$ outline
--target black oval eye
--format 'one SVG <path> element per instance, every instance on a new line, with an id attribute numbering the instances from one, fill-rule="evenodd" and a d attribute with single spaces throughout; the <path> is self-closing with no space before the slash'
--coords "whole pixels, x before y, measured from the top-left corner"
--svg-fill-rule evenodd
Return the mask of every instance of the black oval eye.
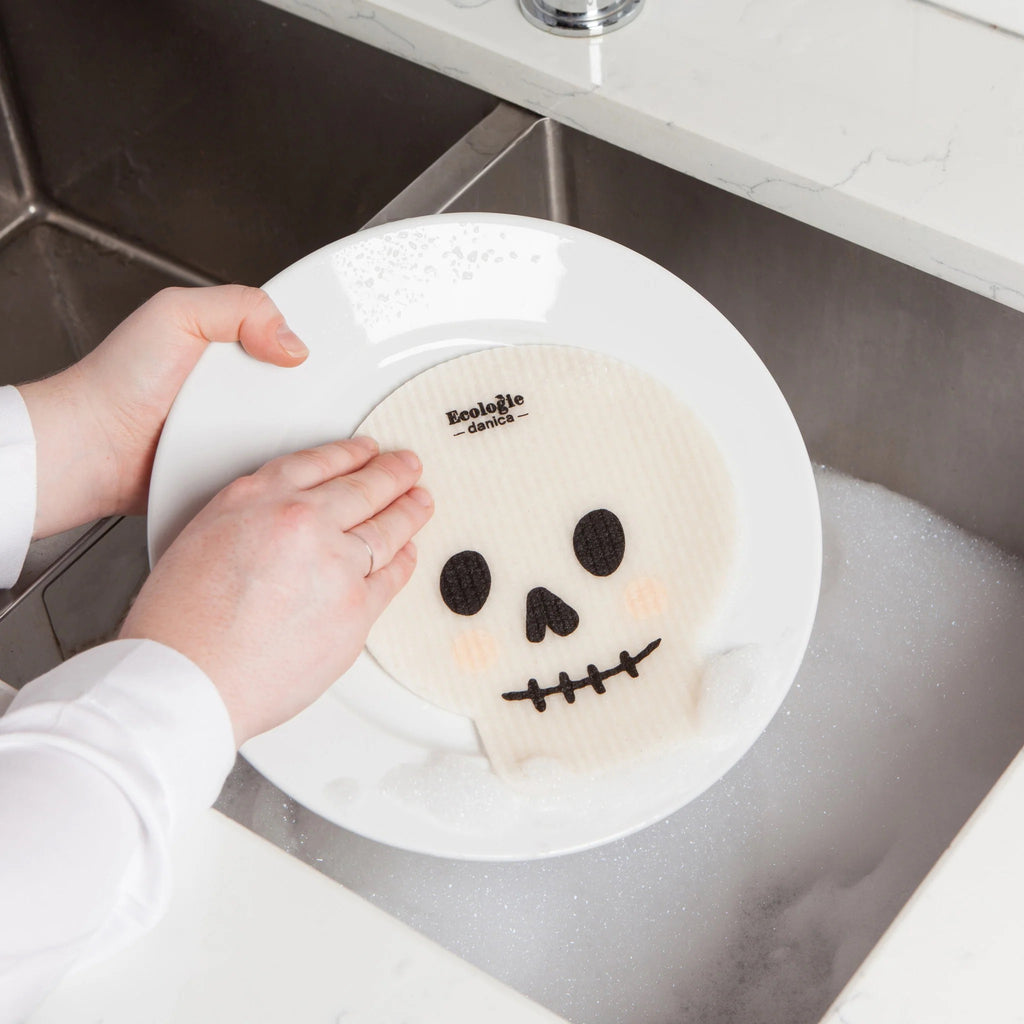
<path id="1" fill-rule="evenodd" d="M 473 615 L 480 611 L 487 599 L 491 584 L 491 575 L 486 561 L 480 553 L 472 550 L 465 550 L 450 557 L 442 569 L 440 576 L 440 590 L 442 598 L 450 610 L 457 614 L 468 616 Z"/>
<path id="2" fill-rule="evenodd" d="M 606 509 L 596 509 L 581 517 L 576 525 L 573 536 L 573 546 L 576 557 L 585 570 L 596 576 L 608 576 L 618 568 L 624 556 L 625 546 L 624 530 L 618 516 Z"/>

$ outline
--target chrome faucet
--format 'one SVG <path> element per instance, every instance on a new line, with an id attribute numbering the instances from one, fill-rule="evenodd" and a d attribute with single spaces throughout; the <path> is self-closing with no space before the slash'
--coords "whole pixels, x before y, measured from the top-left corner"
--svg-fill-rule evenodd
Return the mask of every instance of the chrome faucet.
<path id="1" fill-rule="evenodd" d="M 622 27 L 638 15 L 645 0 L 519 0 L 520 8 L 527 19 L 538 27 L 559 35 L 585 37 L 598 35 Z"/>

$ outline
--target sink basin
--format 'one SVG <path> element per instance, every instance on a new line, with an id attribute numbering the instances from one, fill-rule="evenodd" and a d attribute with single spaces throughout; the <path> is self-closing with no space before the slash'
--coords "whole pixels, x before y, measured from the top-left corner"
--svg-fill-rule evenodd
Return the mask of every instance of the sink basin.
<path id="1" fill-rule="evenodd" d="M 1024 411 L 1017 392 L 1024 375 L 1024 315 L 567 128 L 495 101 L 258 5 L 190 3 L 186 17 L 166 6 L 84 3 L 40 19 L 28 1 L 0 0 L 18 98 L 35 143 L 39 213 L 29 213 L 17 174 L 0 175 L 0 213 L 10 224 L 0 262 L 19 324 L 43 323 L 28 372 L 44 372 L 74 357 L 154 287 L 168 280 L 263 280 L 304 253 L 359 226 L 445 211 L 490 211 L 554 219 L 612 238 L 666 266 L 715 304 L 751 343 L 781 386 L 816 461 L 906 496 L 1007 552 L 1024 554 Z M 451 861 L 389 849 L 342 830 L 300 807 L 240 760 L 218 804 L 229 815 L 531 997 L 578 1024 L 686 1020 L 792 1024 L 816 1022 L 1024 742 L 1023 650 L 1006 615 L 966 639 L 935 598 L 945 579 L 907 569 L 905 603 L 921 610 L 898 637 L 883 631 L 842 647 L 822 633 L 784 708 L 744 760 L 704 796 L 657 826 L 597 850 L 540 862 L 488 864 Z M 140 526 L 125 519 L 38 558 L 38 568 L 0 611 L 4 673 L 18 683 L 115 627 L 145 566 Z M 940 678 L 889 669 L 898 652 L 936 644 L 922 626 L 928 610 L 950 667 Z M 89 111 L 64 112 L 69 83 L 87 72 L 80 35 L 94 23 L 93 43 L 104 64 Z M 857 559 L 839 520 L 826 541 L 826 587 Z M 1020 585 L 1018 564 L 986 547 L 983 562 L 1008 593 Z M 884 506 L 924 536 L 951 531 L 923 512 Z M 300 76 L 312 110 L 297 114 L 277 96 Z M 822 629 L 840 628 L 846 609 L 823 599 Z M 140 76 L 125 110 L 107 104 L 133 73 Z M 831 503 L 848 485 L 823 474 L 822 493 Z M 148 68 L 157 50 L 171 54 L 171 71 Z M 997 641 L 1009 651 L 994 668 L 985 652 Z M 883 624 L 897 587 L 872 609 Z M 198 34 L 208 46 L 198 57 L 185 43 Z M 46 76 L 64 58 L 75 72 Z M 107 595 L 106 613 L 97 614 L 94 592 Z M 100 15 L 114 5 L 124 20 Z"/>
<path id="2" fill-rule="evenodd" d="M 654 828 L 600 849 L 539 863 L 487 865 L 447 861 L 390 849 L 345 832 L 297 805 L 241 761 L 219 801 L 222 810 L 526 994 L 579 1024 L 674 1020 L 796 1024 L 817 1021 L 1024 742 L 1024 700 L 1018 684 L 1024 653 L 1012 611 L 1024 608 L 1024 586 L 1010 552 L 1024 552 L 1024 481 L 1020 473 L 1024 428 L 1015 382 L 1024 374 L 1023 315 L 570 129 L 503 104 L 373 218 L 375 224 L 441 211 L 501 212 L 554 219 L 612 238 L 663 264 L 711 300 L 744 334 L 781 385 L 816 461 L 920 502 L 950 522 L 875 487 L 855 492 L 847 477 L 818 477 L 826 519 L 825 594 L 809 656 L 782 710 L 746 758 L 710 792 Z M 971 591 L 946 607 L 934 595 L 959 570 L 932 538 L 972 548 L 952 523 L 992 540 L 973 571 L 991 576 L 1013 601 L 967 629 L 953 621 L 975 600 Z M 843 625 L 855 574 L 884 581 L 864 624 L 852 632 Z M 881 516 L 896 535 L 856 550 L 858 522 Z M 906 535 L 923 538 L 916 564 L 901 564 Z M 917 672 L 906 652 L 919 649 L 927 669 Z M 993 644 L 1003 651 L 994 667 L 987 652 Z"/>

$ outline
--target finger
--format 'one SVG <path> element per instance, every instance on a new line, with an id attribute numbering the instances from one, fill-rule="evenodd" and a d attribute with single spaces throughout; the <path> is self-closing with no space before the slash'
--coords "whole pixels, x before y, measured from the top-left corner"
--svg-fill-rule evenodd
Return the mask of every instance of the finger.
<path id="1" fill-rule="evenodd" d="M 421 471 L 419 460 L 411 451 L 382 453 L 371 460 L 361 469 L 325 482 L 317 491 L 332 503 L 332 511 L 341 529 L 346 531 L 380 512 L 413 486 L 419 478 Z"/>
<path id="2" fill-rule="evenodd" d="M 315 488 L 333 479 L 359 470 L 378 454 L 379 449 L 375 441 L 366 437 L 356 437 L 350 439 L 332 442 L 313 448 L 281 456 L 269 461 L 257 473 L 275 480 L 286 487 L 307 490 Z"/>
<path id="3" fill-rule="evenodd" d="M 398 551 L 387 565 L 373 572 L 366 580 L 367 591 L 366 606 L 372 620 L 376 620 L 398 592 L 404 587 L 411 577 L 416 565 L 416 549 L 411 541 Z"/>
<path id="4" fill-rule="evenodd" d="M 294 366 L 305 360 L 309 348 L 289 329 L 284 317 L 266 292 L 261 289 L 239 285 L 225 285 L 205 288 L 177 289 L 174 296 L 181 304 L 180 314 L 185 320 L 190 331 L 202 340 L 210 342 L 240 342 L 245 351 L 258 360 L 284 366 Z"/>
<path id="5" fill-rule="evenodd" d="M 414 487 L 376 515 L 346 531 L 347 535 L 358 541 L 353 544 L 353 557 L 357 562 L 361 571 L 367 564 L 375 572 L 386 566 L 425 524 L 433 514 L 433 501 L 429 493 L 422 488 Z M 372 552 L 372 561 L 365 550 Z"/>

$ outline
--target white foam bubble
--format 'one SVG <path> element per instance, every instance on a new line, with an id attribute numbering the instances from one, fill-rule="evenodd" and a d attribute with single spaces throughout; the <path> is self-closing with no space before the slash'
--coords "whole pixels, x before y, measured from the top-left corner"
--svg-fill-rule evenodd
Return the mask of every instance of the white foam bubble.
<path id="1" fill-rule="evenodd" d="M 485 757 L 445 752 L 430 755 L 420 764 L 401 765 L 389 771 L 380 784 L 380 790 L 383 795 L 445 825 L 466 833 L 484 834 L 502 823 L 505 815 L 505 788 L 495 775 Z"/>
<path id="2" fill-rule="evenodd" d="M 338 807 L 348 807 L 355 803 L 363 793 L 364 788 L 360 781 L 349 777 L 338 777 L 327 783 L 324 788 L 325 795 L 331 803 Z"/>
<path id="3" fill-rule="evenodd" d="M 700 701 L 698 705 L 697 726 L 700 734 L 714 749 L 729 749 L 748 734 L 752 726 L 765 721 L 778 692 L 780 669 L 769 649 L 762 645 L 745 645 L 710 657 L 702 673 Z"/>

